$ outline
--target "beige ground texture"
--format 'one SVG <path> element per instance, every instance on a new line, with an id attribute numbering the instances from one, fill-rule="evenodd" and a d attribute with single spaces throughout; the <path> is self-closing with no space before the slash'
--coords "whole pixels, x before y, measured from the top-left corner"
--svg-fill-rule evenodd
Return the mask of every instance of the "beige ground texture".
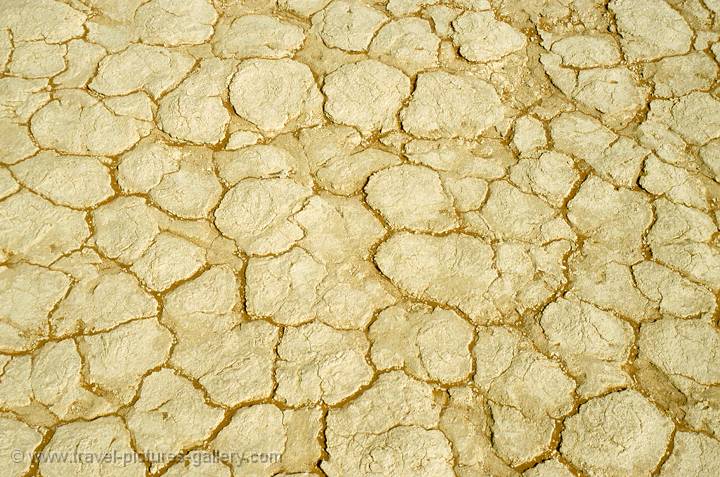
<path id="1" fill-rule="evenodd" d="M 720 207 L 720 0 L 0 0 L 0 474 L 4 477 L 167 477 L 322 476 L 459 477 L 720 476 Z"/>

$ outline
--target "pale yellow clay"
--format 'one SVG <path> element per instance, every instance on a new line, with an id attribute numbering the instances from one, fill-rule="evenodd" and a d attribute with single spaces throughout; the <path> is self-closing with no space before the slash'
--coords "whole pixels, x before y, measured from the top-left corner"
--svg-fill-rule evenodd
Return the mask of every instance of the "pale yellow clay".
<path id="1" fill-rule="evenodd" d="M 11 477 L 486 477 L 717 477 L 720 468 L 720 0 L 0 0 L 0 475 Z"/>

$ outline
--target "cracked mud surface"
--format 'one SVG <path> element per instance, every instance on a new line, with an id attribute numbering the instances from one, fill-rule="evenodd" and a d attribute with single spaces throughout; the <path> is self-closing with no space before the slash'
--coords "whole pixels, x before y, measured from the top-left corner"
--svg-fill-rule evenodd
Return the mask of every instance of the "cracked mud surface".
<path id="1" fill-rule="evenodd" d="M 529 477 L 720 476 L 720 208 L 720 1 L 710 0 L 0 0 L 0 307 L 0 463 L 3 476 L 214 477 L 267 476 Z"/>

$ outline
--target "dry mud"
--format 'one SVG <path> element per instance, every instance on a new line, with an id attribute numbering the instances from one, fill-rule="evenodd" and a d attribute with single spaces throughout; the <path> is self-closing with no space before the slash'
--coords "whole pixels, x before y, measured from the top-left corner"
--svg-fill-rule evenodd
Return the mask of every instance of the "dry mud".
<path id="1" fill-rule="evenodd" d="M 0 0 L 0 473 L 5 476 L 92 477 L 388 476 L 407 477 L 719 476 L 720 472 L 720 342 L 718 302 L 720 287 L 720 83 L 720 1 L 704 0 Z"/>

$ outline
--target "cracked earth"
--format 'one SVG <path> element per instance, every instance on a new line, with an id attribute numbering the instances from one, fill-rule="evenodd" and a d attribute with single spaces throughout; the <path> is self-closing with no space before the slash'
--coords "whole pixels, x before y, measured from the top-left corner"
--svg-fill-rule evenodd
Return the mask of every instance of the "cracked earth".
<path id="1" fill-rule="evenodd" d="M 0 462 L 3 476 L 86 477 L 394 476 L 409 477 L 719 476 L 720 472 L 720 207 L 720 0 L 0 0 Z"/>

